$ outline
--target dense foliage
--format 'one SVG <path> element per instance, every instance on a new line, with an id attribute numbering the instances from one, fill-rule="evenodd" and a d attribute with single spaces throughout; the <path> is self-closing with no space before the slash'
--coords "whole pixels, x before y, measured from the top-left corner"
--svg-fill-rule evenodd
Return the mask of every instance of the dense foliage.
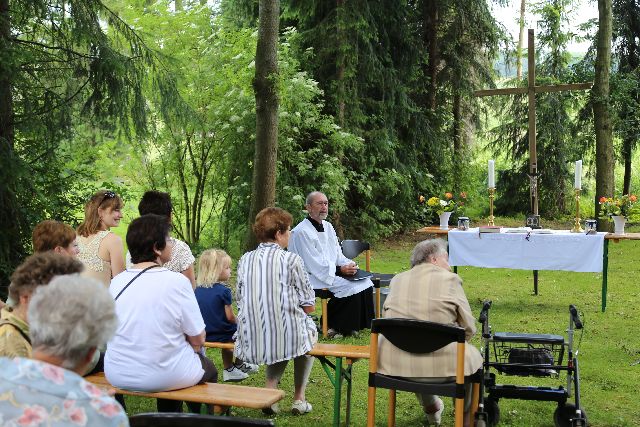
<path id="1" fill-rule="evenodd" d="M 29 251 L 30 230 L 39 219 L 54 218 L 75 224 L 87 194 L 100 187 L 113 187 L 132 203 L 147 188 L 169 191 L 173 195 L 175 232 L 198 252 L 202 247 L 219 246 L 238 252 L 243 245 L 253 193 L 251 187 L 256 130 L 255 76 L 258 0 L 226 0 L 213 3 L 201 0 L 108 0 L 72 1 L 50 0 L 0 0 L 0 220 L 4 224 L 0 239 L 0 282 L 7 283 L 7 275 Z M 486 0 L 381 0 L 282 0 L 278 52 L 279 117 L 276 204 L 292 212 L 296 221 L 303 217 L 303 195 L 317 188 L 327 193 L 331 202 L 331 219 L 344 237 L 374 239 L 433 220 L 417 201 L 420 195 L 450 192 L 470 194 L 465 213 L 486 214 L 485 172 L 479 160 L 495 154 L 499 171 L 498 213 L 521 214 L 528 211 L 526 100 L 521 96 L 481 103 L 473 95 L 475 90 L 497 86 L 493 64 L 501 48 L 503 57 L 511 58 L 511 49 Z M 582 155 L 587 166 L 594 162 L 592 99 L 578 93 L 551 93 L 538 96 L 538 151 L 540 178 L 540 212 L 549 217 L 569 212 L 571 162 Z M 625 164 L 624 189 L 631 185 L 630 159 L 638 141 L 639 95 L 638 42 L 640 14 L 636 1 L 614 1 L 614 72 L 611 82 L 618 159 Z M 573 35 L 562 28 L 570 16 L 573 1 L 556 0 L 535 6 L 541 24 L 537 47 L 538 85 L 593 80 L 594 51 L 574 65 L 565 47 Z M 477 136 L 495 142 L 489 154 L 476 140 Z"/>
<path id="2" fill-rule="evenodd" d="M 142 89 L 145 73 L 156 68 L 155 56 L 131 28 L 99 0 L 68 1 L 48 0 L 3 0 L 0 4 L 0 181 L 0 222 L 4 225 L 0 237 L 0 282 L 7 283 L 7 276 L 28 251 L 31 229 L 36 222 L 49 216 L 72 223 L 97 175 L 93 163 L 104 132 L 120 131 L 125 135 L 142 134 L 146 127 L 146 105 Z M 174 93 L 170 77 L 158 71 L 152 90 L 157 98 L 171 99 Z"/>

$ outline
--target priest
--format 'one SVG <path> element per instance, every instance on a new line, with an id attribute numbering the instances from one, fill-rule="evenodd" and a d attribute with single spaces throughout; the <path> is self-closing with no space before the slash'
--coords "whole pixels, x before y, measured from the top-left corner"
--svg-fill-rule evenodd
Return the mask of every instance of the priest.
<path id="1" fill-rule="evenodd" d="M 359 268 L 354 262 L 343 255 L 335 230 L 327 220 L 329 203 L 326 195 L 318 191 L 313 191 L 307 197 L 305 203 L 308 216 L 293 229 L 288 248 L 292 252 L 302 257 L 312 285 L 315 290 L 328 289 L 334 296 L 328 302 L 327 314 L 329 328 L 328 335 L 332 338 L 342 335 L 353 335 L 362 329 L 369 328 L 374 315 L 372 284 L 371 280 L 367 278 L 355 280 Z"/>

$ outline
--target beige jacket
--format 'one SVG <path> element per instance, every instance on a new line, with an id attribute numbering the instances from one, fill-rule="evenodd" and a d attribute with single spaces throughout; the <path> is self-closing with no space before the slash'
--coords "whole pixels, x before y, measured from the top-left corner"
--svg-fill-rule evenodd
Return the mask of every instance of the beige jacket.
<path id="1" fill-rule="evenodd" d="M 390 285 L 390 291 L 383 308 L 383 318 L 403 318 L 425 320 L 445 324 L 455 324 L 465 329 L 467 341 L 476 333 L 475 321 L 462 286 L 462 280 L 458 275 L 430 263 L 423 263 L 394 277 Z M 456 343 L 452 343 L 437 351 L 426 355 L 411 354 L 398 349 L 381 335 L 379 339 L 379 373 L 405 377 L 455 377 L 456 351 Z M 467 342 L 465 356 L 465 375 L 469 375 L 477 371 L 482 366 L 482 356 L 475 347 Z"/>

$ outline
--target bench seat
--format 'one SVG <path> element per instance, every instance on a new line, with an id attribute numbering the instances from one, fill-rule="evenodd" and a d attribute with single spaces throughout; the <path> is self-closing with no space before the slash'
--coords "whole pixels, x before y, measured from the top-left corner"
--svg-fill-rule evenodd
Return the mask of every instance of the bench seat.
<path id="1" fill-rule="evenodd" d="M 205 383 L 182 389 L 158 392 L 140 392 L 120 389 L 111 385 L 102 372 L 85 377 L 84 379 L 102 388 L 113 388 L 118 394 L 175 400 L 204 403 L 219 406 L 232 406 L 259 409 L 267 407 L 281 400 L 284 396 L 284 392 L 280 390 L 245 386 L 214 383 Z"/>

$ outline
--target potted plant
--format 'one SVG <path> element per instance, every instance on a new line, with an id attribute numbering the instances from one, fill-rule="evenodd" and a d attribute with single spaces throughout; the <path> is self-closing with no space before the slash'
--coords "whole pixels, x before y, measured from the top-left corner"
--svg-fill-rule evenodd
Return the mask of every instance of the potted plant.
<path id="1" fill-rule="evenodd" d="M 461 213 L 460 212 L 466 198 L 466 193 L 462 192 L 456 198 L 452 192 L 445 192 L 443 199 L 438 196 L 433 196 L 426 200 L 424 196 L 419 196 L 419 202 L 424 205 L 425 213 L 438 215 L 441 229 L 448 229 L 448 224 L 450 216 L 455 212 Z"/>
<path id="2" fill-rule="evenodd" d="M 600 210 L 600 216 L 604 218 L 611 218 L 614 222 L 614 234 L 624 234 L 624 229 L 626 220 L 631 210 L 637 201 L 637 196 L 632 194 L 628 195 L 609 197 L 602 196 L 599 200 Z"/>

